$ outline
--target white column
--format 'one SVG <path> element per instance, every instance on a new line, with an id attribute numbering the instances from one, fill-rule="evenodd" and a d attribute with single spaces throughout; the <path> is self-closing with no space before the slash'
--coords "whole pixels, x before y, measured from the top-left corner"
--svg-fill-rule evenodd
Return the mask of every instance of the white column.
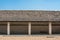
<path id="1" fill-rule="evenodd" d="M 28 25 L 28 34 L 31 35 L 31 22 L 29 22 Z"/>
<path id="2" fill-rule="evenodd" d="M 53 23 L 49 22 L 49 35 L 53 34 L 52 33 L 52 24 Z"/>
<path id="3" fill-rule="evenodd" d="M 7 22 L 7 34 L 10 35 L 10 22 Z"/>

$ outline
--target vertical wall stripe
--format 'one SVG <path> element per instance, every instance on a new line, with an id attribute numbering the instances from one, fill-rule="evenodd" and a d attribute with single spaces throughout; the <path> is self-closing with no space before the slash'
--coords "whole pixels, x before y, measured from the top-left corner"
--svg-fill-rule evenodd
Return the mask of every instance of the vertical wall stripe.
<path id="1" fill-rule="evenodd" d="M 53 23 L 49 22 L 49 35 L 53 34 L 52 33 L 52 24 Z"/>
<path id="2" fill-rule="evenodd" d="M 28 34 L 31 35 L 31 22 L 29 22 L 28 25 Z"/>
<path id="3" fill-rule="evenodd" d="M 10 35 L 10 22 L 7 22 L 7 34 Z"/>

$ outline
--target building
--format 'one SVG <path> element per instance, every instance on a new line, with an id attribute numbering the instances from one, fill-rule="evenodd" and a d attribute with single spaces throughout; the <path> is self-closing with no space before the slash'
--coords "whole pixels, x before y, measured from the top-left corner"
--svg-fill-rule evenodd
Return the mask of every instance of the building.
<path id="1" fill-rule="evenodd" d="M 31 10 L 0 10 L 0 35 L 49 35 L 60 34 L 60 30 L 59 32 L 60 28 L 60 11 L 45 11 Z"/>

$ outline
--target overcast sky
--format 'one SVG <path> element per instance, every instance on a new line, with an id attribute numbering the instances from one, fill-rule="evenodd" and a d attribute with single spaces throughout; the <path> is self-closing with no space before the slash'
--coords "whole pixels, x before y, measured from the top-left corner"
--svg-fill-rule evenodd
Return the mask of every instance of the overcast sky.
<path id="1" fill-rule="evenodd" d="M 60 10 L 60 0 L 0 0 L 0 10 Z"/>

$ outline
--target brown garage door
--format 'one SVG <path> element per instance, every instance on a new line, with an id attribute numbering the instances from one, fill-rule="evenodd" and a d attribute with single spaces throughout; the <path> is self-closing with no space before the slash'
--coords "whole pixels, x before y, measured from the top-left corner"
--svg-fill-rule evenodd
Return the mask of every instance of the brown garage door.
<path id="1" fill-rule="evenodd" d="M 22 22 L 18 23 L 18 21 L 15 25 L 14 22 L 12 25 L 11 23 L 10 30 L 11 35 L 23 35 L 21 34 L 25 35 L 23 34 L 28 34 L 28 24 L 20 23 Z"/>

